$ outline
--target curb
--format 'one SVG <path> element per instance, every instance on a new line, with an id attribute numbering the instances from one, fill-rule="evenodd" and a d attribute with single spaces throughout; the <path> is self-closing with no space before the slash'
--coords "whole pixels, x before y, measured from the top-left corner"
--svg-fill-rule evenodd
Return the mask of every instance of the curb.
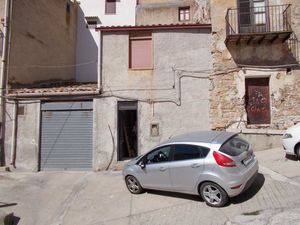
<path id="1" fill-rule="evenodd" d="M 10 168 L 6 166 L 4 167 L 0 167 L 0 172 L 10 172 Z"/>
<path id="2" fill-rule="evenodd" d="M 268 175 L 275 180 L 282 182 L 289 183 L 296 186 L 300 187 L 300 183 L 296 182 L 291 179 L 276 172 L 266 167 L 260 165 L 259 168 L 261 172 Z"/>

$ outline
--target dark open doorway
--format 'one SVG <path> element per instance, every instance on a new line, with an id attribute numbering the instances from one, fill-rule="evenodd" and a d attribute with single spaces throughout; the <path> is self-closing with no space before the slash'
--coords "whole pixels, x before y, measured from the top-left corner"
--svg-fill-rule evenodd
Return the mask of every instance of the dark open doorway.
<path id="1" fill-rule="evenodd" d="M 136 157 L 138 152 L 137 145 L 137 102 L 125 102 L 121 101 L 123 102 L 118 102 L 118 160 L 120 161 Z"/>

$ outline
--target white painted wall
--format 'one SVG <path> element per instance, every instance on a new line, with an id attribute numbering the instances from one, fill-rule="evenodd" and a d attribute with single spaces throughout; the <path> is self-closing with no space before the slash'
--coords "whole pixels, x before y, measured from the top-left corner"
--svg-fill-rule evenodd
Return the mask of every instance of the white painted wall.
<path id="1" fill-rule="evenodd" d="M 78 10 L 77 27 L 76 59 L 76 82 L 97 82 L 98 72 L 99 53 L 100 39 L 100 32 L 96 32 L 94 27 L 87 28 L 85 17 L 90 16 L 98 16 L 100 21 L 98 26 L 107 26 L 130 25 L 135 25 L 135 14 L 136 0 L 118 0 L 116 4 L 116 14 L 110 15 L 112 14 L 106 15 L 105 12 L 105 0 L 78 0 L 79 4 Z"/>

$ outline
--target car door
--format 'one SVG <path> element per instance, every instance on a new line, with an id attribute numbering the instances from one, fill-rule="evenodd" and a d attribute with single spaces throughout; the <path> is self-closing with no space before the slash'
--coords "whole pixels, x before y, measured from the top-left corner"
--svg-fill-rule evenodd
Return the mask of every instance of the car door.
<path id="1" fill-rule="evenodd" d="M 210 149 L 203 147 L 195 145 L 185 144 L 178 144 L 173 147 L 173 160 L 169 167 L 170 169 L 170 175 L 173 188 L 175 191 L 192 192 L 197 184 L 204 169 L 204 158 L 208 153 Z"/>
<path id="2" fill-rule="evenodd" d="M 164 146 L 156 149 L 155 149 L 143 157 L 143 161 L 145 165 L 145 167 L 144 168 L 140 170 L 140 176 L 141 182 L 144 188 L 147 188 L 163 190 L 170 190 L 172 186 L 171 187 L 171 182 L 170 178 L 169 169 L 170 160 L 171 146 Z"/>

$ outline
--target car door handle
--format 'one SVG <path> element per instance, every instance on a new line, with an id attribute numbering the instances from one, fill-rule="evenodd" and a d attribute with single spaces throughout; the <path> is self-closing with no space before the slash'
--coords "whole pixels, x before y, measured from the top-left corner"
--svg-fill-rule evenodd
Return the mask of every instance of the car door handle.
<path id="1" fill-rule="evenodd" d="M 199 168 L 201 165 L 202 164 L 196 163 L 195 163 L 190 166 L 193 168 Z"/>
<path id="2" fill-rule="evenodd" d="M 166 171 L 167 168 L 165 167 L 160 167 L 159 170 L 163 172 Z"/>

